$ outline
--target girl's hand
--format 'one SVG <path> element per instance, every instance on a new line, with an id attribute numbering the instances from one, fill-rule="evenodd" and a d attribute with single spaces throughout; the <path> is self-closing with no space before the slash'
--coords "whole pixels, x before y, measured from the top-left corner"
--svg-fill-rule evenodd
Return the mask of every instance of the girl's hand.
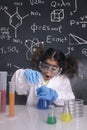
<path id="1" fill-rule="evenodd" d="M 57 100 L 56 99 L 58 96 L 57 92 L 54 90 L 45 86 L 42 86 L 36 89 L 37 93 L 37 97 L 39 97 L 41 99 L 45 99 L 51 101 Z"/>
<path id="2" fill-rule="evenodd" d="M 39 82 L 39 79 L 41 75 L 38 71 L 30 69 L 25 69 L 24 74 L 27 80 L 31 82 L 33 84 L 35 84 Z"/>

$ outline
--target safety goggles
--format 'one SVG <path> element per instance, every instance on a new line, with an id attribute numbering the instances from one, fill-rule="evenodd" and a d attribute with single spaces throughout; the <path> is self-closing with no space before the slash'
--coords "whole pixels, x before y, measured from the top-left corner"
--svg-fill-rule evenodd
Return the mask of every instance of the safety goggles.
<path id="1" fill-rule="evenodd" d="M 48 70 L 54 74 L 58 74 L 60 70 L 60 67 L 57 67 L 46 63 L 40 62 L 39 65 L 40 70 L 44 72 L 48 71 Z"/>

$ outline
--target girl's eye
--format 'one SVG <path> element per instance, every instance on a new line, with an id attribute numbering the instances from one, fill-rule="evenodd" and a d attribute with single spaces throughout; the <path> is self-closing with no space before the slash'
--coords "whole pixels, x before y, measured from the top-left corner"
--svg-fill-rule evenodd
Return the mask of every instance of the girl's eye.
<path id="1" fill-rule="evenodd" d="M 49 68 L 49 66 L 47 65 L 42 66 L 45 68 Z"/>
<path id="2" fill-rule="evenodd" d="M 53 68 L 52 66 L 52 70 L 55 71 L 58 69 L 54 67 Z"/>

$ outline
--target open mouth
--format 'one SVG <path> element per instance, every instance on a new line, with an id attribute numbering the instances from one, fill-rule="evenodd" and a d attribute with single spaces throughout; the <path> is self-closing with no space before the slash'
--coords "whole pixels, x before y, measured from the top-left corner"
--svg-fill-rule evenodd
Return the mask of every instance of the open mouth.
<path id="1" fill-rule="evenodd" d="M 50 75 L 45 75 L 46 80 L 48 80 L 52 77 Z"/>

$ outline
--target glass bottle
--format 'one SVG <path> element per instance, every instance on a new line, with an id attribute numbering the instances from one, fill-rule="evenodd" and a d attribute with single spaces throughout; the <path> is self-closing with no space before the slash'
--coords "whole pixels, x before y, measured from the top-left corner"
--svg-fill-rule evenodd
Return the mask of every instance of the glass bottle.
<path id="1" fill-rule="evenodd" d="M 69 104 L 69 100 L 65 100 L 67 101 L 64 101 L 64 106 L 63 111 L 61 117 L 61 121 L 66 122 L 70 122 L 72 119 L 72 115 L 70 111 Z"/>

